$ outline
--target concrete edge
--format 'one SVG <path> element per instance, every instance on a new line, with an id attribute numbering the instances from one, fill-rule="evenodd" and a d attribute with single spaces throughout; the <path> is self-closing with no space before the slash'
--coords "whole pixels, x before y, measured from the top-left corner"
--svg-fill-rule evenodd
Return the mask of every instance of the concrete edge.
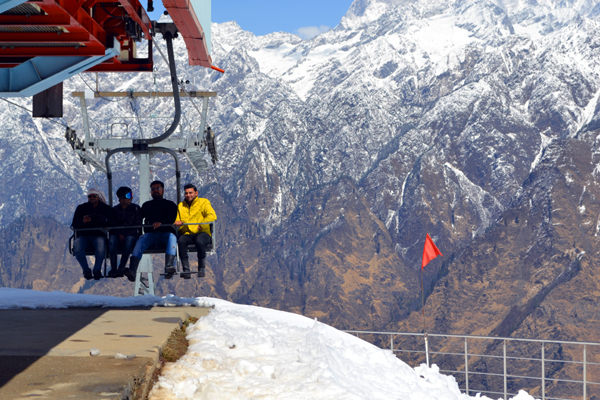
<path id="1" fill-rule="evenodd" d="M 162 344 L 156 347 L 158 351 L 154 357 L 151 365 L 147 365 L 140 369 L 138 376 L 134 376 L 129 382 L 128 387 L 122 397 L 122 400 L 129 400 L 133 399 L 140 400 L 146 400 L 149 393 L 153 375 L 157 368 L 162 354 L 162 349 L 167 345 L 170 335 Z M 183 325 L 184 321 L 192 317 L 187 311 L 182 310 L 182 315 L 179 322 L 179 330 Z M 136 395 L 141 387 L 141 395 L 137 396 Z M 206 308 L 214 309 L 214 305 Z M 141 372 L 145 369 L 145 373 Z"/>
<path id="2" fill-rule="evenodd" d="M 149 384 L 153 372 L 156 368 L 156 366 L 160 357 L 157 355 L 139 369 L 135 375 L 131 376 L 131 378 L 128 382 L 127 386 L 121 397 L 121 400 L 145 399 L 147 394 Z M 137 395 L 142 387 L 142 396 Z M 148 370 L 152 371 L 149 376 Z"/>

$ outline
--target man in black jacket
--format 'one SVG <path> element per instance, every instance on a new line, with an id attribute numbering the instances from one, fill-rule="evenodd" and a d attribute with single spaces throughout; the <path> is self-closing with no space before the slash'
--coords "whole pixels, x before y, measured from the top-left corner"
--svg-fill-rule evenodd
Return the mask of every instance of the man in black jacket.
<path id="1" fill-rule="evenodd" d="M 87 230 L 91 228 L 101 228 L 111 226 L 114 222 L 114 212 L 112 208 L 107 205 L 103 193 L 96 189 L 90 189 L 88 192 L 88 202 L 80 205 L 76 208 L 71 226 L 76 230 L 75 234 L 76 238 L 73 244 L 73 252 L 76 258 L 83 270 L 84 277 L 88 280 L 92 279 L 99 280 L 102 276 L 101 267 L 105 257 L 106 241 L 105 233 L 101 230 Z M 85 253 L 87 247 L 93 247 L 95 250 L 95 261 L 93 271 L 93 276 L 88 264 Z M 85 229 L 81 231 L 76 231 L 79 229 Z"/>
<path id="2" fill-rule="evenodd" d="M 163 198 L 164 192 L 164 184 L 160 181 L 154 181 L 150 184 L 152 200 L 145 202 L 142 206 L 142 215 L 144 219 L 144 225 L 152 225 L 152 227 L 144 228 L 145 234 L 140 237 L 137 242 L 133 251 L 130 262 L 130 267 L 124 271 L 124 275 L 131 281 L 135 281 L 136 271 L 144 251 L 153 244 L 166 245 L 165 258 L 165 269 L 166 279 L 170 279 L 176 270 L 174 266 L 176 259 L 176 252 L 177 240 L 175 234 L 175 229 L 171 226 L 160 226 L 164 224 L 172 225 L 175 221 L 177 216 L 177 205 L 173 202 Z"/>
<path id="3" fill-rule="evenodd" d="M 138 226 L 134 228 L 115 229 L 111 230 L 109 240 L 109 254 L 111 265 L 111 269 L 107 276 L 115 278 L 124 276 L 123 272 L 141 230 L 139 227 L 142 223 L 142 215 L 141 208 L 136 204 L 132 203 L 132 190 L 128 187 L 120 187 L 116 193 L 120 203 L 114 207 L 116 220 L 115 226 L 125 227 Z M 117 268 L 117 253 L 120 246 L 122 250 L 120 263 Z"/>

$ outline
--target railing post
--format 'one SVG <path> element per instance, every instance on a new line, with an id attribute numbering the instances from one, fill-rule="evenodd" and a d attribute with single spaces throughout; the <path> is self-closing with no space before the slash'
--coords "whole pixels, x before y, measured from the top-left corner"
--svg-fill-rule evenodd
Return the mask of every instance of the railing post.
<path id="1" fill-rule="evenodd" d="M 587 349 L 585 344 L 584 343 L 583 354 L 583 400 L 587 400 Z"/>
<path id="2" fill-rule="evenodd" d="M 503 343 L 503 367 L 504 387 L 504 399 L 507 400 L 507 371 L 506 352 L 506 340 L 504 340 Z"/>
<path id="3" fill-rule="evenodd" d="M 427 333 L 425 333 L 424 336 L 425 347 L 426 357 L 426 363 L 428 368 L 430 367 L 429 360 L 429 355 L 428 340 Z"/>
<path id="4" fill-rule="evenodd" d="M 542 368 L 541 369 L 542 373 L 541 378 L 542 400 L 545 400 L 545 349 L 544 342 L 542 342 L 541 355 Z"/>
<path id="5" fill-rule="evenodd" d="M 465 335 L 464 340 L 464 344 L 465 354 L 464 352 L 465 360 L 465 371 L 466 387 L 466 391 L 467 397 L 469 394 L 469 380 L 468 361 L 468 351 L 467 338 Z"/>
<path id="6" fill-rule="evenodd" d="M 393 336 L 391 333 L 390 335 L 390 349 L 392 352 L 393 354 L 394 348 L 393 340 Z"/>

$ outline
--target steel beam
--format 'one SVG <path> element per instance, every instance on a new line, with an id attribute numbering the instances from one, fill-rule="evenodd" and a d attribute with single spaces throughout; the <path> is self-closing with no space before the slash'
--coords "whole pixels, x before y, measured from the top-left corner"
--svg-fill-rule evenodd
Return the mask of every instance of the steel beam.
<path id="1" fill-rule="evenodd" d="M 174 23 L 185 41 L 188 52 L 189 65 L 196 65 L 211 68 L 212 64 L 212 60 L 209 54 L 207 38 L 192 5 L 191 0 L 163 0 L 163 4 L 171 17 Z"/>
<path id="2" fill-rule="evenodd" d="M 0 0 L 0 14 L 13 8 L 25 2 L 25 0 Z"/>
<path id="3" fill-rule="evenodd" d="M 106 48 L 104 56 L 80 57 L 36 57 L 10 69 L 0 69 L 0 97 L 30 97 L 55 85 L 102 62 L 115 56 L 120 53 L 120 43 L 115 39 L 112 48 Z"/>

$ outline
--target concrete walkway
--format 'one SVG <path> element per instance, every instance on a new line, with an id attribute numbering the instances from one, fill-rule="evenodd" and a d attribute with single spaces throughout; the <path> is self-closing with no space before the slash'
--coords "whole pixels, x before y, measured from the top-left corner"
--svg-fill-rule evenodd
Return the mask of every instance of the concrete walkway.
<path id="1" fill-rule="evenodd" d="M 153 307 L 148 309 L 134 308 L 117 309 L 99 308 L 45 309 L 33 310 L 0 310 L 0 399 L 23 400 L 32 398 L 55 399 L 141 399 L 149 389 L 149 380 L 158 362 L 160 351 L 173 331 L 189 316 L 200 318 L 208 314 L 209 308 L 189 307 Z M 100 355 L 91 356 L 90 352 L 92 348 L 100 350 Z M 117 352 L 129 357 L 125 359 L 114 358 Z"/>

